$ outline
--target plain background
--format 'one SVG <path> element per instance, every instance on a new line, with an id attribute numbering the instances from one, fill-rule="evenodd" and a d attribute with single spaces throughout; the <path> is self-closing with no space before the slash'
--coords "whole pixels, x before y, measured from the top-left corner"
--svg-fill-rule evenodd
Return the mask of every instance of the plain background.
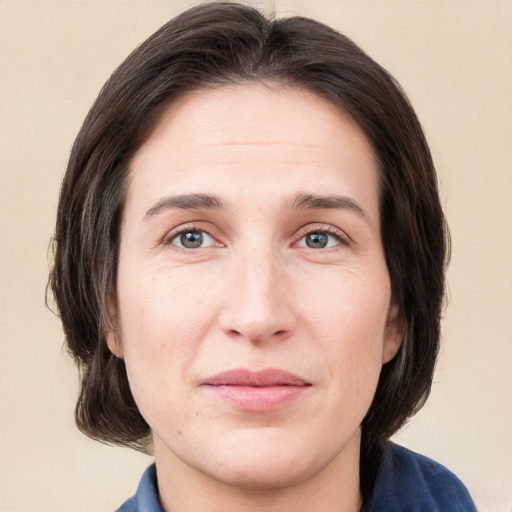
<path id="1" fill-rule="evenodd" d="M 423 123 L 437 163 L 443 200 L 453 237 L 453 256 L 449 274 L 450 304 L 445 314 L 443 346 L 430 402 L 399 436 L 399 441 L 442 462 L 456 472 L 470 488 L 483 511 L 512 511 L 512 0 L 284 1 L 252 3 L 285 14 L 301 13 L 329 23 L 351 37 L 397 77 L 409 95 Z M 1 339 L 0 344 L 0 509 L 7 512 L 36 511 L 111 512 L 134 491 L 142 471 L 152 459 L 126 449 L 107 447 L 87 439 L 74 428 L 73 412 L 78 382 L 77 371 L 62 349 L 63 337 L 58 319 L 44 308 L 44 293 L 48 270 L 47 249 L 53 227 L 59 187 L 72 142 L 90 105 L 109 74 L 133 48 L 174 15 L 195 3 L 187 1 L 0 0 L 0 302 Z"/>

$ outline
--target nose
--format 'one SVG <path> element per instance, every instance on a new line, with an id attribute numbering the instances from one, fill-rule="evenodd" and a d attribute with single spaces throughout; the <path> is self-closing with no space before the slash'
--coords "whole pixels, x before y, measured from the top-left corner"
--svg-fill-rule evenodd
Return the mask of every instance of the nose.
<path id="1" fill-rule="evenodd" d="M 290 293 L 290 280 L 285 263 L 269 250 L 264 253 L 259 251 L 236 257 L 229 270 L 227 298 L 219 318 L 221 328 L 232 338 L 245 339 L 255 344 L 262 344 L 273 341 L 284 340 L 292 335 L 296 327 L 297 316 L 293 303 L 293 298 Z"/>

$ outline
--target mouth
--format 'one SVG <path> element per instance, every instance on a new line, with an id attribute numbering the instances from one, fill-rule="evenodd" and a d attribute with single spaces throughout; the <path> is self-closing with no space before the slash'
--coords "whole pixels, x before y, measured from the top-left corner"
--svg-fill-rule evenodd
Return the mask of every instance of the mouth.
<path id="1" fill-rule="evenodd" d="M 256 371 L 240 368 L 220 373 L 205 380 L 202 385 L 219 399 L 240 410 L 245 411 L 260 412 L 276 410 L 290 404 L 307 392 L 311 386 L 309 382 L 296 375 L 284 370 L 272 368 Z"/>

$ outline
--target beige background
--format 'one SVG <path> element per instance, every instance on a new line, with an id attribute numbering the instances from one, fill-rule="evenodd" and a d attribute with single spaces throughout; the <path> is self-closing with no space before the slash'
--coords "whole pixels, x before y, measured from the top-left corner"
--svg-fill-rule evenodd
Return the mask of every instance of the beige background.
<path id="1" fill-rule="evenodd" d="M 299 12 L 327 22 L 349 35 L 396 76 L 408 92 L 424 124 L 439 169 L 443 200 L 452 230 L 453 258 L 449 274 L 451 300 L 444 324 L 444 344 L 432 396 L 427 406 L 399 437 L 400 441 L 445 463 L 466 482 L 483 510 L 512 511 L 512 0 L 451 1 L 447 0 L 372 1 L 286 0 L 274 2 L 278 12 Z M 88 109 L 108 74 L 133 48 L 169 18 L 193 3 L 188 1 L 0 0 L 0 318 L 2 330 L 0 342 L 0 510 L 8 512 L 39 511 L 111 512 L 132 493 L 149 458 L 125 449 L 107 447 L 86 439 L 74 428 L 73 411 L 78 379 L 72 364 L 62 351 L 63 337 L 58 320 L 43 307 L 48 266 L 46 254 L 54 220 L 58 189 L 72 142 Z M 253 2 L 266 8 L 273 2 Z"/>

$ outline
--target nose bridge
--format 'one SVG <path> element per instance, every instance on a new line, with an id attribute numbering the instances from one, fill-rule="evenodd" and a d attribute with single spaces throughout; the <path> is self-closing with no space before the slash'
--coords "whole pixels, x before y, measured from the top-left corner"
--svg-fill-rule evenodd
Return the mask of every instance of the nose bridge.
<path id="1" fill-rule="evenodd" d="M 283 276 L 279 274 L 277 258 L 268 247 L 263 250 L 246 252 L 241 258 L 239 269 L 238 268 L 241 287 L 240 291 L 247 306 L 250 306 L 256 310 L 267 311 L 279 294 L 279 289 L 281 282 Z"/>
<path id="2" fill-rule="evenodd" d="M 278 337 L 283 338 L 292 331 L 295 317 L 286 293 L 287 279 L 284 263 L 277 252 L 268 244 L 264 247 L 248 244 L 234 256 L 230 282 L 231 293 L 226 305 L 223 317 L 223 328 L 231 333 L 248 339 L 254 342 L 260 342 Z"/>

